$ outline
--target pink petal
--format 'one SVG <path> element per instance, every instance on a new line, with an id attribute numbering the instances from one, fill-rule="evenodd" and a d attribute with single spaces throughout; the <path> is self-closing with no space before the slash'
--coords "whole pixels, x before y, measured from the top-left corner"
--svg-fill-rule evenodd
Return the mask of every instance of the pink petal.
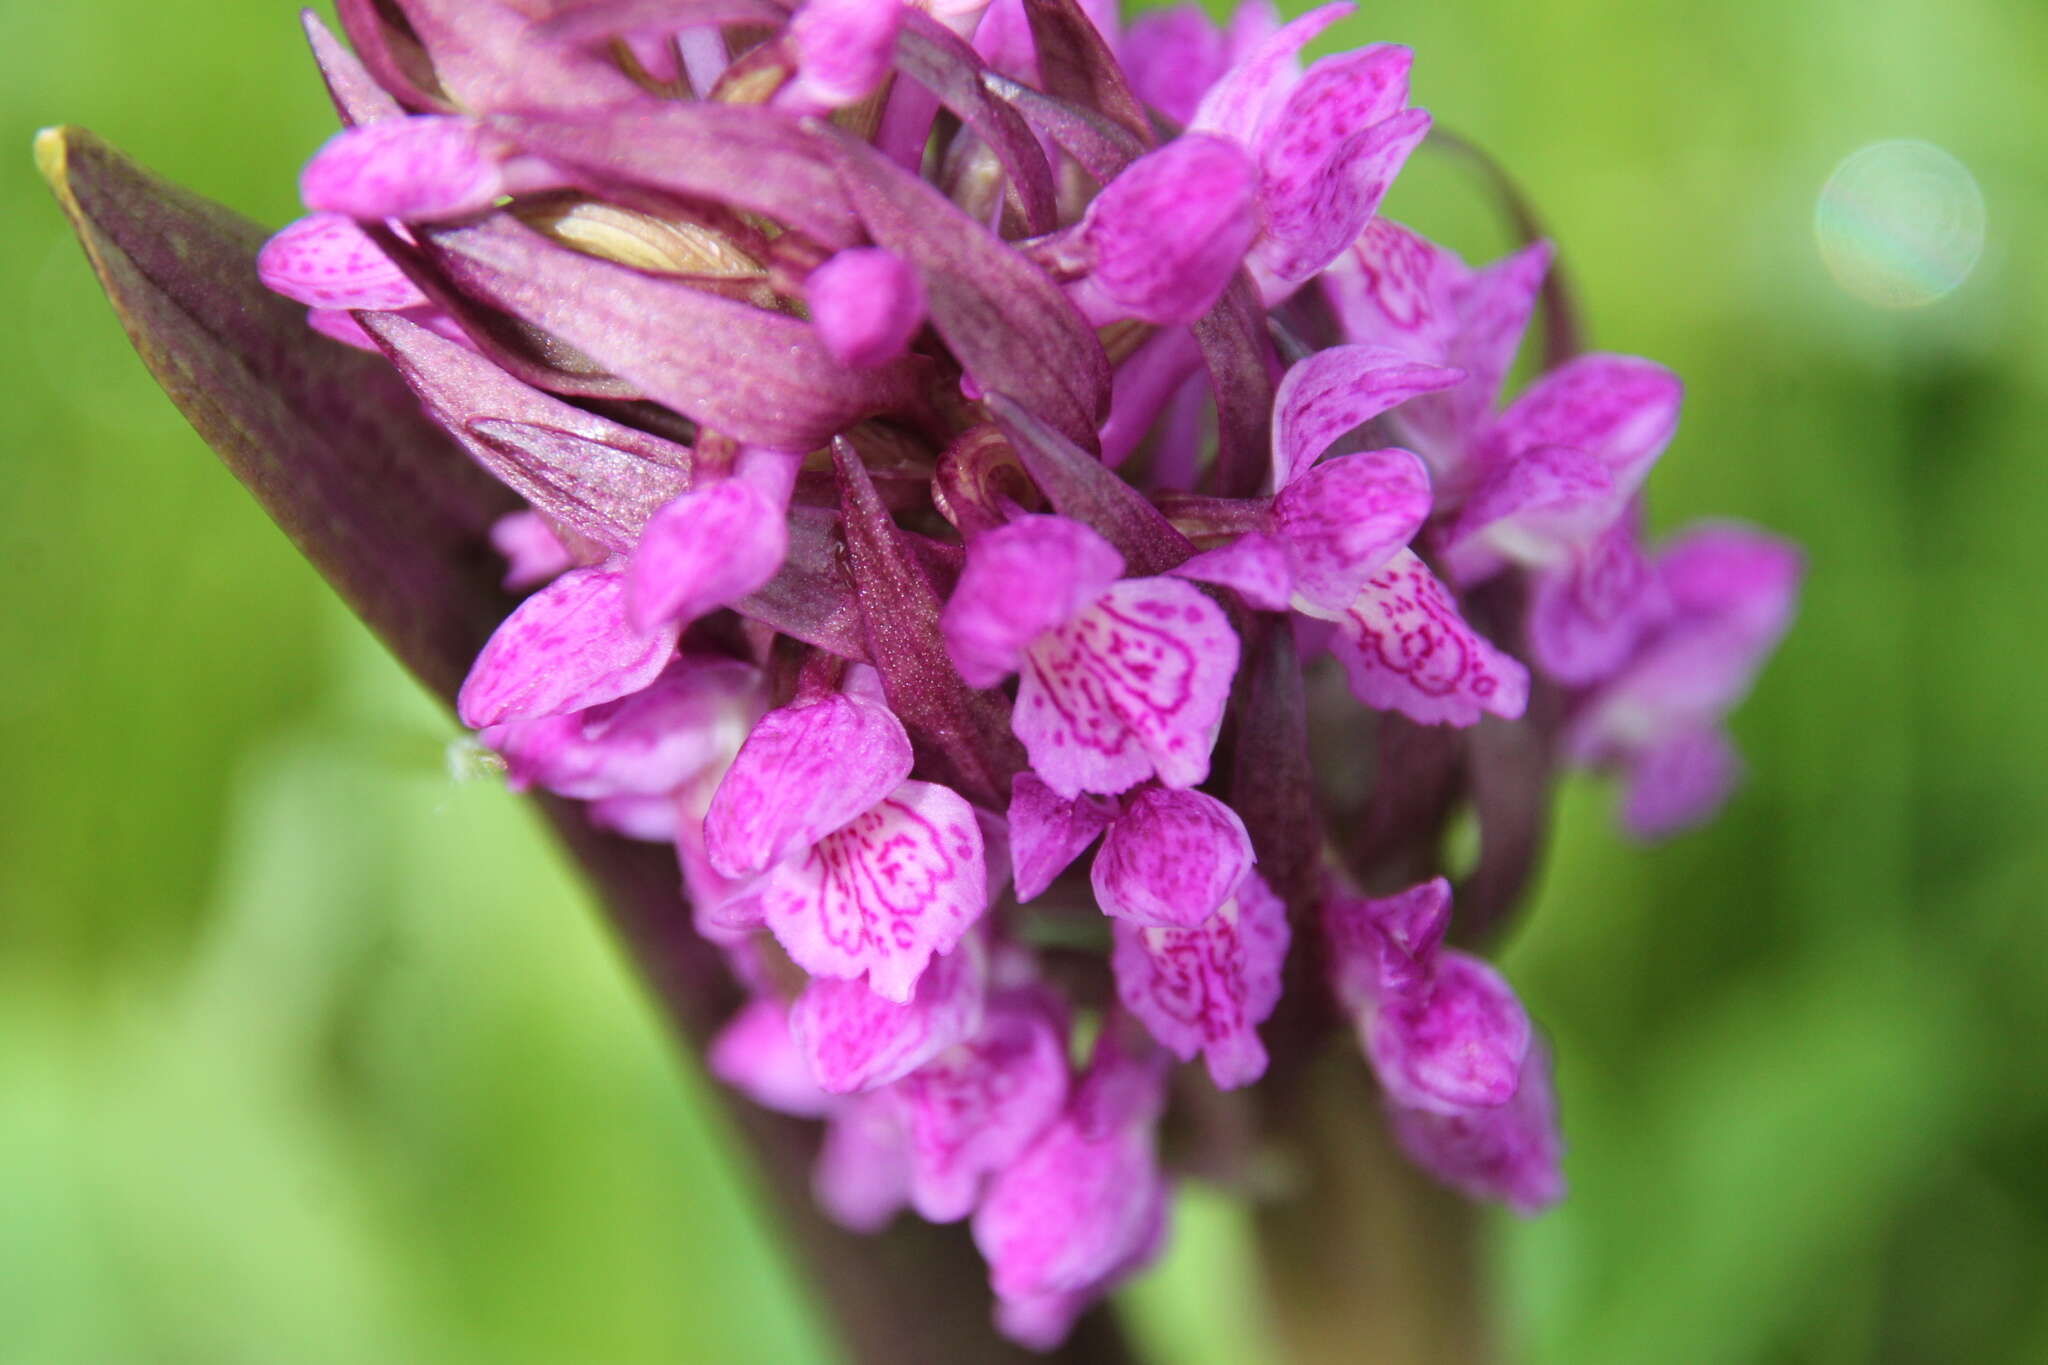
<path id="1" fill-rule="evenodd" d="M 1568 446 L 1536 446 L 1490 467 L 1444 538 L 1443 553 L 1446 568 L 1458 581 L 1473 582 L 1486 578 L 1509 561 L 1533 567 L 1557 567 L 1567 563 L 1573 552 L 1614 522 L 1626 500 L 1607 465 L 1591 452 Z"/>
<path id="2" fill-rule="evenodd" d="M 1008 818 L 1015 892 L 1019 903 L 1034 900 L 1107 828 L 1117 812 L 1116 802 L 1092 794 L 1064 800 L 1032 772 L 1021 772 L 1014 776 Z"/>
<path id="3" fill-rule="evenodd" d="M 1122 574 L 1125 560 L 1096 532 L 1079 522 L 1053 515 L 1024 516 L 1008 525 L 975 538 L 968 548 L 966 565 L 941 617 L 940 627 L 955 665 L 970 687 L 993 687 L 1021 666 L 1025 649 L 1041 636 L 1068 623 L 1098 599 Z"/>
<path id="4" fill-rule="evenodd" d="M 763 706 L 764 691 L 759 670 L 738 660 L 679 659 L 647 687 L 623 698 L 574 713 L 509 723 L 485 732 L 484 741 L 506 757 L 511 784 L 518 789 L 536 785 L 572 799 L 598 800 L 621 796 L 668 796 L 690 781 L 727 765 Z M 669 838 L 673 823 L 658 837 Z"/>
<path id="5" fill-rule="evenodd" d="M 1455 254 L 1392 220 L 1376 217 L 1367 223 L 1351 247 L 1322 279 L 1345 341 L 1388 349 L 1425 363 L 1448 364 L 1459 325 L 1453 294 L 1470 273 Z"/>
<path id="6" fill-rule="evenodd" d="M 1011 1165 L 1061 1113 L 1068 1093 L 1068 1069 L 1064 1025 L 1053 1002 L 1040 991 L 1025 989 L 992 999 L 983 1028 L 974 1038 L 942 1054 L 901 1081 L 893 1090 L 903 1115 L 911 1162 L 911 1202 L 921 1216 L 936 1223 L 965 1218 L 979 1201 L 986 1177 Z"/>
<path id="7" fill-rule="evenodd" d="M 907 1004 L 930 957 L 950 951 L 987 906 L 987 881 L 982 838 L 971 807 L 955 793 L 934 784 L 905 781 L 895 792 L 800 856 L 783 861 L 769 872 L 762 899 L 766 924 L 795 962 L 816 977 L 855 978 L 865 974 L 874 993 Z"/>
<path id="8" fill-rule="evenodd" d="M 835 1101 L 817 1086 L 810 1068 L 791 1035 L 789 1012 L 780 1000 L 758 996 L 741 1009 L 714 1038 L 707 1053 L 707 1066 L 713 1075 L 767 1109 L 800 1117 L 821 1117 L 832 1110 Z"/>
<path id="9" fill-rule="evenodd" d="M 897 33 L 903 22 L 904 6 L 897 0 L 809 0 L 790 22 L 786 33 L 797 57 L 797 77 L 776 94 L 776 105 L 814 114 L 857 102 L 877 89 L 889 72 Z"/>
<path id="10" fill-rule="evenodd" d="M 1531 1035 L 1529 1019 L 1510 987 L 1494 969 L 1469 955 L 1447 950 L 1439 955 L 1426 990 L 1385 998 L 1360 1020 L 1367 1053 L 1389 1099 L 1398 1105 L 1444 1113 L 1505 1104 L 1512 1098 Z"/>
<path id="11" fill-rule="evenodd" d="M 1147 786 L 1131 796 L 1111 827 L 1091 868 L 1091 882 L 1104 912 L 1137 925 L 1191 928 L 1204 922 L 1232 897 L 1256 859 L 1242 819 L 1223 802 L 1201 792 Z"/>
<path id="12" fill-rule="evenodd" d="M 751 594 L 775 576 L 788 552 L 787 508 L 744 479 L 732 478 L 685 492 L 667 503 L 649 519 L 631 556 L 629 571 L 629 607 L 635 624 L 647 629 L 658 623 L 688 623 L 713 610 L 730 605 Z"/>
<path id="13" fill-rule="evenodd" d="M 594 567 L 572 570 L 525 600 L 497 629 L 481 651 L 458 696 L 458 712 L 464 724 L 474 728 L 579 710 L 637 691 L 653 681 L 673 657 L 678 633 L 673 627 L 647 632 L 635 631 L 624 617 L 625 575 L 613 570 Z"/>
<path id="14" fill-rule="evenodd" d="M 883 1093 L 850 1097 L 833 1110 L 813 1173 L 813 1191 L 820 1205 L 833 1220 L 854 1232 L 873 1233 L 885 1227 L 908 1200 L 911 1170 L 902 1122 L 894 1098 Z"/>
<path id="15" fill-rule="evenodd" d="M 1452 294 L 1458 330 L 1447 362 L 1467 371 L 1468 382 L 1430 402 L 1454 407 L 1460 436 L 1468 442 L 1492 413 L 1555 255 L 1549 243 L 1541 240 L 1466 277 L 1457 284 Z"/>
<path id="16" fill-rule="evenodd" d="M 1295 60 L 1301 50 L 1335 22 L 1354 11 L 1350 3 L 1332 3 L 1307 12 L 1256 43 L 1203 97 L 1188 125 L 1189 131 L 1216 133 L 1231 138 L 1250 149 L 1259 145 L 1263 131 L 1302 79 Z"/>
<path id="17" fill-rule="evenodd" d="M 1033 1351 L 1053 1351 L 1066 1339 L 1079 1317 L 1123 1282 L 1156 1260 L 1166 1243 L 1171 1191 L 1163 1180 L 1153 1185 L 1150 1208 L 1144 1219 L 1144 1230 L 1129 1253 L 1105 1274 L 1085 1289 L 998 1298 L 995 1316 L 997 1328 L 1007 1338 Z"/>
<path id="18" fill-rule="evenodd" d="M 1488 643 L 1464 621 L 1448 591 L 1411 551 L 1399 551 L 1342 615 L 1333 649 L 1347 673 L 1354 695 L 1372 708 L 1397 711 L 1420 724 L 1473 725 L 1485 711 L 1511 720 L 1521 716 L 1528 699 L 1528 673 L 1523 666 Z"/>
<path id="19" fill-rule="evenodd" d="M 291 223 L 268 240 L 258 255 L 258 275 L 271 290 L 317 309 L 355 309 L 391 311 L 428 304 L 428 297 L 375 245 L 353 219 L 335 213 L 318 213 Z"/>
<path id="20" fill-rule="evenodd" d="M 1252 607 L 1269 611 L 1286 611 L 1296 587 L 1287 547 L 1270 537 L 1253 530 L 1226 544 L 1185 561 L 1172 571 L 1175 576 L 1232 588 Z"/>
<path id="21" fill-rule="evenodd" d="M 1224 35 L 1200 9 L 1190 4 L 1152 11 L 1137 15 L 1130 23 L 1124 47 L 1125 66 L 1134 92 L 1143 101 L 1183 127 L 1190 122 L 1202 97 L 1223 73 L 1227 63 Z"/>
<path id="22" fill-rule="evenodd" d="M 804 283 L 805 296 L 820 342 L 841 363 L 858 369 L 879 365 L 903 355 L 926 320 L 926 300 L 921 277 L 900 257 L 877 246 L 843 250 L 810 273 Z M 897 0 L 886 0 L 895 9 Z"/>
<path id="23" fill-rule="evenodd" d="M 1714 523 L 1693 528 L 1672 541 L 1658 557 L 1657 568 L 1677 611 L 1690 620 L 1710 619 L 1723 623 L 1746 638 L 1776 642 L 1790 622 L 1804 568 L 1803 554 L 1791 543 L 1736 523 Z"/>
<path id="24" fill-rule="evenodd" d="M 1681 731 L 1631 756 L 1626 769 L 1626 784 L 1621 816 L 1623 826 L 1632 837 L 1647 841 L 1662 839 L 1704 822 L 1717 813 L 1740 779 L 1742 766 L 1724 732 L 1714 727 Z"/>
<path id="25" fill-rule="evenodd" d="M 1429 514 L 1432 501 L 1428 475 L 1421 459 L 1408 451 L 1392 448 L 1338 457 L 1313 467 L 1281 489 L 1272 506 L 1272 527 L 1286 549 L 1298 593 L 1327 610 L 1340 610 L 1357 597 L 1367 581 L 1411 540 Z"/>
<path id="26" fill-rule="evenodd" d="M 466 216 L 488 208 L 509 189 L 505 165 L 510 150 L 503 139 L 474 118 L 439 115 L 419 115 L 358 126 L 335 135 L 309 162 L 300 179 L 301 196 L 309 208 L 363 220 L 396 219 L 426 221 Z"/>
<path id="27" fill-rule="evenodd" d="M 493 523 L 490 533 L 492 547 L 507 560 L 507 572 L 502 584 L 509 590 L 528 588 L 548 581 L 575 566 L 575 559 L 550 524 L 538 512 L 524 511 L 505 515 Z"/>
<path id="28" fill-rule="evenodd" d="M 1145 578 L 1121 581 L 1067 624 L 1037 639 L 1027 654 L 1012 724 L 1036 771 L 1055 792 L 1070 799 L 1084 791 L 1116 794 L 1154 775 L 1167 786 L 1188 787 L 1203 781 L 1238 661 L 1239 645 L 1220 608 L 1191 585 L 1171 578 Z"/>
<path id="29" fill-rule="evenodd" d="M 723 876 L 744 878 L 805 849 L 866 813 L 908 777 L 914 763 L 910 741 L 900 721 L 882 703 L 837 693 L 803 700 L 767 714 L 753 729 L 716 791 L 705 819 L 705 838 L 710 862 Z"/>
<path id="30" fill-rule="evenodd" d="M 1091 308 L 1084 297 L 1084 310 L 1100 323 L 1121 316 L 1161 325 L 1189 325 L 1211 310 L 1235 274 L 1254 235 L 1258 171 L 1238 144 L 1219 138 L 1190 133 L 1133 162 L 1092 201 L 1080 226 L 1080 235 L 1095 264 L 1084 285 L 1086 297 L 1101 301 Z"/>
<path id="31" fill-rule="evenodd" d="M 1571 446 L 1596 456 L 1611 472 L 1619 497 L 1632 494 L 1675 433 L 1683 385 L 1668 369 L 1645 360 L 1612 354 L 1581 355 L 1536 380 L 1501 416 L 1487 443 L 1486 463 L 1491 467 L 1539 445 Z"/>
<path id="32" fill-rule="evenodd" d="M 1284 488 L 1300 475 L 1339 437 L 1412 397 L 1460 382 L 1463 372 L 1414 361 L 1397 352 L 1369 346 L 1339 345 L 1314 353 L 1291 367 L 1283 378 L 1274 399 L 1274 487 Z"/>
<path id="33" fill-rule="evenodd" d="M 1414 1161 L 1439 1179 L 1474 1198 L 1498 1200 L 1524 1214 L 1535 1214 L 1563 1197 L 1562 1154 L 1547 1049 L 1533 1042 L 1523 1063 L 1513 1099 L 1505 1105 L 1450 1114 L 1391 1107 L 1391 1116 L 1397 1140 Z"/>
<path id="34" fill-rule="evenodd" d="M 1588 686 L 1612 676 L 1627 662 L 1639 639 L 1670 611 L 1669 594 L 1651 567 L 1636 536 L 1632 518 L 1623 518 L 1573 555 L 1567 565 L 1541 573 L 1535 577 L 1526 626 L 1533 663 L 1553 678 L 1572 686 Z"/>
<path id="35" fill-rule="evenodd" d="M 1374 899 L 1333 897 L 1324 904 L 1322 918 L 1333 990 L 1344 1008 L 1356 1013 L 1387 999 L 1411 1000 L 1425 993 L 1438 965 L 1439 949 L 1450 922 L 1452 897 L 1450 883 L 1441 876 L 1389 897 Z"/>
<path id="36" fill-rule="evenodd" d="M 1266 1070 L 1267 1053 L 1255 1030 L 1270 1016 L 1281 995 L 1281 970 L 1290 939 L 1285 906 L 1256 874 L 1248 874 L 1233 899 L 1195 928 L 1146 927 L 1121 921 L 1114 926 L 1115 948 L 1112 961 L 1120 1000 L 1170 1052 L 1187 1061 L 1201 1051 L 1216 1087 L 1229 1090 L 1254 1083 Z"/>
<path id="37" fill-rule="evenodd" d="M 789 1013 L 789 1031 L 820 1088 L 831 1095 L 876 1089 L 900 1079 L 975 1033 L 981 1024 L 984 999 L 984 970 L 978 950 L 970 943 L 934 959 L 919 980 L 909 1003 L 897 1003 L 879 996 L 860 980 L 816 979 L 798 997 Z"/>

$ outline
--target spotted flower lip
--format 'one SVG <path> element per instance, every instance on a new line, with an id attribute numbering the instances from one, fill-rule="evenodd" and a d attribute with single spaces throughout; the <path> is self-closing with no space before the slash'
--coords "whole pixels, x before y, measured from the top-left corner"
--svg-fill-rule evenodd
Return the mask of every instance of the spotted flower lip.
<path id="1" fill-rule="evenodd" d="M 722 967 L 742 1003 L 709 1047 L 712 1073 L 761 1105 L 823 1125 L 811 1188 L 831 1218 L 874 1232 L 902 1213 L 963 1225 L 987 1264 L 996 1328 L 1043 1350 L 1165 1246 L 1181 1159 L 1229 1107 L 1186 1103 L 1186 1088 L 1302 1085 L 1301 1059 L 1346 1020 L 1401 1148 L 1420 1169 L 1473 1196 L 1536 1212 L 1565 1189 L 1551 1053 L 1507 979 L 1468 950 L 1501 921 L 1531 869 L 1555 773 L 1566 764 L 1619 777 L 1625 829 L 1660 838 L 1710 815 L 1741 771 L 1725 722 L 1790 624 L 1804 563 L 1792 545 L 1732 522 L 1647 540 L 1649 474 L 1680 438 L 1681 381 L 1655 362 L 1617 353 L 1549 354 L 1505 393 L 1556 250 L 1544 241 L 1476 266 L 1378 211 L 1432 117 L 1409 103 L 1413 51 L 1385 42 L 1303 59 L 1351 8 L 1331 4 L 1286 22 L 1254 3 L 1221 28 L 1190 7 L 1123 22 L 1100 0 L 341 0 L 345 44 L 309 15 L 305 28 L 341 125 L 300 178 L 308 213 L 253 254 L 217 214 L 60 135 L 52 172 L 139 344 L 210 437 L 349 597 L 503 759 L 509 782 L 577 802 L 599 828 L 674 848 L 677 895 L 660 951 Z M 1441 875 L 1446 823 L 1463 809 L 1479 824 L 1477 864 L 1456 887 Z"/>

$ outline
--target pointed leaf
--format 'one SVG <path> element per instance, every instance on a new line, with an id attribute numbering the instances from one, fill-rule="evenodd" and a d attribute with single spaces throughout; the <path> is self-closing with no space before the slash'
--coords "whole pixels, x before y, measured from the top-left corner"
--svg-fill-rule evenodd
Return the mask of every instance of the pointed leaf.
<path id="1" fill-rule="evenodd" d="M 1132 91 L 1120 64 L 1099 29 L 1074 0 L 1024 0 L 1024 8 L 1039 62 L 1043 88 L 1048 95 L 1109 118 L 1148 148 L 1157 141 L 1150 119 Z"/>
<path id="2" fill-rule="evenodd" d="M 985 400 L 1028 472 L 1060 513 L 1093 528 L 1125 557 L 1128 573 L 1151 575 L 1165 572 L 1195 553 L 1193 545 L 1137 491 L 1087 451 L 1080 449 L 1005 393 L 992 391 Z"/>
<path id="3" fill-rule="evenodd" d="M 1005 170 L 1029 232 L 1035 235 L 1051 231 L 1057 224 L 1054 181 L 1044 153 L 1022 116 L 983 85 L 984 65 L 972 47 L 934 19 L 915 9 L 906 9 L 894 59 L 897 69 L 924 87 L 992 149 Z"/>

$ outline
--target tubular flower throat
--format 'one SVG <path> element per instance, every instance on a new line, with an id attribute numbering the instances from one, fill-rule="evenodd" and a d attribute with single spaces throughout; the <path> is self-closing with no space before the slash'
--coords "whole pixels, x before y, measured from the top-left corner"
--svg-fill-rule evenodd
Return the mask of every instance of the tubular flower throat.
<path id="1" fill-rule="evenodd" d="M 1331 4 L 1285 24 L 1256 2 L 1221 29 L 1189 7 L 1122 24 L 1104 0 L 596 0 L 341 0 L 350 49 L 308 17 L 309 34 L 344 127 L 305 167 L 306 216 L 270 241 L 259 270 L 328 337 L 387 355 L 434 419 L 527 504 L 492 535 L 523 598 L 476 659 L 458 706 L 518 786 L 580 799 L 600 826 L 674 847 L 695 928 L 723 950 L 748 1000 L 711 1051 L 714 1072 L 764 1105 L 824 1122 L 817 1195 L 846 1224 L 972 1219 L 1005 1333 L 1042 1348 L 1163 1245 L 1173 1203 L 1160 1132 L 1203 1117 L 1169 1105 L 1169 1086 L 1247 1087 L 1348 1020 L 1407 1153 L 1472 1196 L 1537 1211 L 1563 1193 L 1548 1052 L 1505 979 L 1447 941 L 1455 890 L 1464 942 L 1497 923 L 1520 889 L 1560 764 L 1618 773 L 1629 830 L 1659 836 L 1710 815 L 1737 773 L 1721 724 L 1787 626 L 1802 566 L 1791 546 L 1734 524 L 1644 544 L 1642 483 L 1675 432 L 1681 385 L 1657 364 L 1613 354 L 1560 355 L 1519 395 L 1501 394 L 1552 258 L 1544 242 L 1478 269 L 1376 211 L 1431 119 L 1408 103 L 1409 51 L 1386 43 L 1306 61 L 1302 49 L 1349 9 Z M 1444 867 L 1445 828 L 1468 809 L 1481 830 L 1475 867 Z"/>

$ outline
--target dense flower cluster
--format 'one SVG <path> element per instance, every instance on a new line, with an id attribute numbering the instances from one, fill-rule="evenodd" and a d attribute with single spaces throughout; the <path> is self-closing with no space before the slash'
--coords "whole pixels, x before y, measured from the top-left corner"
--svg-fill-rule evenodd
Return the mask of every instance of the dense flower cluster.
<path id="1" fill-rule="evenodd" d="M 1482 862 L 1461 902 L 1534 838 L 1553 758 L 1621 773 L 1627 826 L 1654 836 L 1710 814 L 1736 771 L 1720 722 L 1786 626 L 1801 566 L 1789 546 L 1733 525 L 1644 546 L 1641 485 L 1676 429 L 1680 384 L 1647 360 L 1569 355 L 1504 404 L 1502 392 L 1551 260 L 1544 243 L 1479 269 L 1375 211 L 1431 120 L 1408 102 L 1409 51 L 1382 43 L 1304 63 L 1301 51 L 1348 8 L 1331 4 L 1286 24 L 1255 2 L 1223 29 L 1187 7 L 1133 21 L 1079 0 L 621 0 L 341 0 L 353 52 L 307 20 L 344 128 L 305 169 L 306 217 L 271 240 L 260 270 L 330 337 L 387 354 L 437 421 L 526 501 L 495 535 L 524 599 L 478 657 L 458 706 L 515 782 L 584 801 L 602 826 L 675 846 L 690 908 L 749 996 L 710 1056 L 714 1072 L 765 1105 L 825 1122 L 817 1195 L 846 1224 L 971 1218 L 1008 1334 L 1044 1346 L 1163 1243 L 1171 1199 L 1157 1144 L 1173 1084 L 1245 1087 L 1349 1018 L 1407 1152 L 1471 1195 L 1538 1210 L 1562 1192 L 1548 1056 L 1507 982 L 1445 939 L 1453 914 L 1442 832 L 1459 809 L 1477 809 Z M 1200 1056 L 1209 1082 L 1171 1070 Z"/>

